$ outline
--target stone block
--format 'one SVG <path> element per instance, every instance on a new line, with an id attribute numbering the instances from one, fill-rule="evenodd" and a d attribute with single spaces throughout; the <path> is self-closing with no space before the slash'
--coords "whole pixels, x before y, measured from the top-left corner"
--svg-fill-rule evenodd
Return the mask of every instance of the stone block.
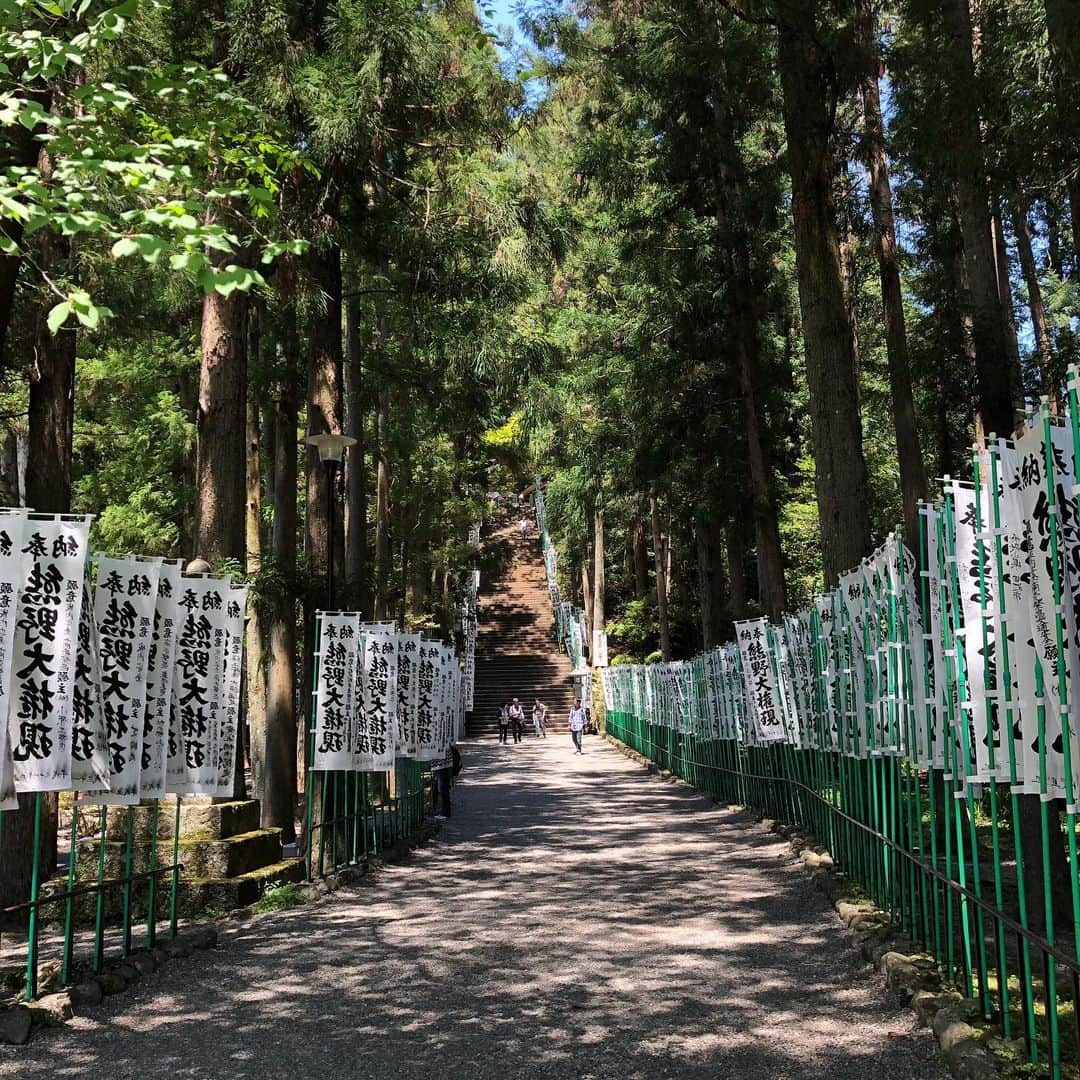
<path id="1" fill-rule="evenodd" d="M 32 1025 L 32 1016 L 30 1011 L 25 1005 L 17 1004 L 0 1011 L 0 1043 L 15 1045 L 23 1045 L 28 1041 Z"/>
<path id="2" fill-rule="evenodd" d="M 95 978 L 89 978 L 75 984 L 69 990 L 69 998 L 73 1008 L 78 1009 L 95 1006 L 103 1000 L 104 994 L 101 983 Z"/>

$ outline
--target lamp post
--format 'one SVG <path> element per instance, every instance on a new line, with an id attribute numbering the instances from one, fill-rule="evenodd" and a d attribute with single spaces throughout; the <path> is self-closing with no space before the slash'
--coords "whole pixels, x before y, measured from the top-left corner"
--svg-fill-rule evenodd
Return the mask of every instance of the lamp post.
<path id="1" fill-rule="evenodd" d="M 317 448 L 320 460 L 325 465 L 327 484 L 327 518 L 328 538 L 326 576 L 327 594 L 327 610 L 334 610 L 334 578 L 333 574 L 335 514 L 334 476 L 338 465 L 342 462 L 345 450 L 358 442 L 354 437 L 331 433 L 311 435 L 305 439 L 306 443 Z"/>

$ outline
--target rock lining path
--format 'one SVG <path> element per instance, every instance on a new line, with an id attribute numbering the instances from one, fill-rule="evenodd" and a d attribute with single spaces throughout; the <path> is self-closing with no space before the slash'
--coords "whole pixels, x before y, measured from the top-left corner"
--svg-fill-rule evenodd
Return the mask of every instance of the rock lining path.
<path id="1" fill-rule="evenodd" d="M 544 743 L 529 739 L 519 747 L 468 743 L 456 814 L 435 843 L 357 892 L 340 892 L 319 904 L 268 915 L 223 935 L 218 951 L 172 962 L 132 990 L 22 1048 L 0 1047 L 0 1077 L 105 1078 L 116 1080 L 335 1080 L 341 1078 L 641 1080 L 664 1077 L 753 1080 L 938 1079 L 946 1076 L 930 1034 L 913 1030 L 911 1013 L 886 999 L 877 974 L 865 968 L 832 911 L 779 840 L 687 790 L 651 776 L 595 737 L 586 740 L 586 756 L 572 757 L 568 735 L 556 733 Z"/>

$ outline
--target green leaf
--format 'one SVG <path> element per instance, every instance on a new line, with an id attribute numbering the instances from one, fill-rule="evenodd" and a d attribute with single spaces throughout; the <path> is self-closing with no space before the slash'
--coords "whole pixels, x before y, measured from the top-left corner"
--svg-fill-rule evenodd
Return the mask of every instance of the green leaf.
<path id="1" fill-rule="evenodd" d="M 114 243 L 111 250 L 112 257 L 119 259 L 134 254 L 139 250 L 139 246 L 135 239 L 128 237 L 124 237 Z"/>
<path id="2" fill-rule="evenodd" d="M 55 335 L 71 313 L 72 309 L 72 305 L 68 302 L 64 301 L 52 308 L 47 317 L 47 325 L 50 332 Z"/>

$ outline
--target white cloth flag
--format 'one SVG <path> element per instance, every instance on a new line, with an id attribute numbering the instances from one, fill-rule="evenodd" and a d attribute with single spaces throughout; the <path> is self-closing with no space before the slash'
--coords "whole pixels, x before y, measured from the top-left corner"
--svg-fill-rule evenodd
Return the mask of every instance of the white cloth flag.
<path id="1" fill-rule="evenodd" d="M 360 674 L 360 732 L 356 747 L 356 769 L 370 771 L 388 771 L 394 767 L 396 736 L 395 718 L 398 692 L 397 681 L 397 648 L 396 633 L 364 633 Z"/>
<path id="2" fill-rule="evenodd" d="M 19 598 L 12 656 L 12 676 L 9 718 L 15 787 L 18 792 L 60 791 L 72 788 L 73 702 L 79 618 L 83 604 L 83 585 L 91 518 L 29 519 L 21 548 L 29 563 Z"/>
<path id="3" fill-rule="evenodd" d="M 75 687 L 73 693 L 73 743 L 72 786 L 74 790 L 99 794 L 108 790 L 110 783 L 110 770 L 107 733 L 101 698 L 101 681 L 92 584 L 88 578 L 83 583 L 83 597 L 79 621 Z"/>
<path id="4" fill-rule="evenodd" d="M 980 598 L 980 563 L 976 525 L 975 491 L 970 485 L 950 480 L 944 488 L 953 502 L 956 566 L 959 595 L 956 599 L 963 627 L 954 626 L 957 639 L 962 645 L 965 676 L 961 687 L 960 706 L 966 729 L 958 732 L 957 743 L 958 760 L 965 763 L 964 774 L 970 782 L 986 783 L 991 779 L 989 763 L 991 728 L 996 727 L 996 712 L 992 695 L 987 689 L 988 680 L 992 682 L 994 665 L 993 614 L 996 603 L 990 608 L 985 620 Z M 995 762 L 1000 762 L 1002 751 L 999 728 L 994 742 Z M 984 542 L 981 570 L 984 576 L 989 571 Z M 985 493 L 980 493 L 981 504 L 985 505 Z"/>
<path id="5" fill-rule="evenodd" d="M 416 732 L 417 738 L 416 760 L 429 762 L 435 759 L 437 752 L 437 711 L 439 707 L 441 655 L 441 646 L 436 642 L 425 641 L 420 644 L 418 670 L 418 699 Z"/>
<path id="6" fill-rule="evenodd" d="M 18 805 L 14 782 L 14 771 L 7 719 L 10 701 L 11 680 L 10 676 L 18 597 L 24 574 L 23 538 L 26 521 L 26 510 L 0 510 L 0 811 L 16 809 Z"/>
<path id="7" fill-rule="evenodd" d="M 98 561 L 94 606 L 100 684 L 100 704 L 104 718 L 108 743 L 109 782 L 107 792 L 96 795 L 93 801 L 107 805 L 135 805 L 139 803 L 144 716 L 146 705 L 148 665 L 161 563 L 157 560 L 101 557 Z"/>
<path id="8" fill-rule="evenodd" d="M 144 714 L 140 780 L 140 797 L 148 799 L 159 798 L 165 794 L 165 775 L 178 628 L 179 600 L 182 568 L 179 562 L 168 561 L 161 565 L 155 604 L 154 627 L 147 668 L 146 708 Z"/>
<path id="9" fill-rule="evenodd" d="M 179 602 L 181 620 L 177 644 L 166 790 L 178 794 L 214 795 L 217 789 L 219 753 L 223 705 L 222 692 L 225 658 L 226 595 L 230 588 L 229 578 L 183 577 Z"/>
<path id="10" fill-rule="evenodd" d="M 357 674 L 360 644 L 359 619 L 355 613 L 320 613 L 318 681 L 316 685 L 314 754 L 312 765 L 313 770 L 353 770 L 359 699 L 357 695 Z"/>
<path id="11" fill-rule="evenodd" d="M 217 761 L 216 796 L 229 797 L 233 793 L 237 751 L 240 734 L 239 728 L 243 664 L 244 622 L 248 591 L 246 587 L 236 587 L 226 590 L 224 662 L 221 717 Z"/>
<path id="12" fill-rule="evenodd" d="M 765 742 L 783 740 L 784 729 L 778 692 L 773 668 L 768 636 L 769 627 L 766 618 L 735 623 L 738 638 L 747 698 L 747 705 L 758 740 Z"/>
<path id="13" fill-rule="evenodd" d="M 998 465 L 998 487 L 1005 609 L 1000 614 L 1001 625 L 1008 644 L 1010 669 L 1012 674 L 1011 701 L 1013 749 L 1017 773 L 1016 792 L 1039 794 L 1039 773 L 1037 727 L 1037 708 L 1045 699 L 1036 686 L 1036 669 L 1039 663 L 1033 627 L 1032 566 L 1029 554 L 1032 549 L 1030 523 L 1024 514 L 1018 470 L 1019 460 L 1016 448 L 999 439 L 995 449 Z"/>
<path id="14" fill-rule="evenodd" d="M 395 751 L 399 757 L 415 757 L 417 750 L 417 714 L 419 691 L 419 660 L 421 636 L 417 634 L 398 634 L 398 661 L 397 732 L 398 744 Z"/>

